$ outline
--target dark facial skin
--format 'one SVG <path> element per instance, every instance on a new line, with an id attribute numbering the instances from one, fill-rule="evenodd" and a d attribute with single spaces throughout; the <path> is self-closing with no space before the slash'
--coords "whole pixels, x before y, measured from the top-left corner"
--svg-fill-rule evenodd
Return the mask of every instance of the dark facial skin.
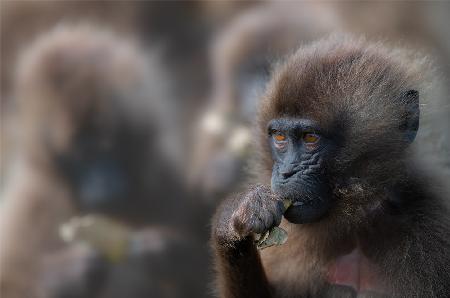
<path id="1" fill-rule="evenodd" d="M 80 205 L 84 208 L 94 210 L 110 205 L 112 201 L 116 202 L 127 195 L 129 190 L 129 183 L 128 178 L 123 162 L 121 162 L 115 145 L 107 144 L 105 147 L 93 138 L 77 138 L 74 143 L 72 150 L 66 154 L 61 154 L 57 156 L 57 163 L 61 171 L 71 184 L 73 190 L 78 198 Z"/>
<path id="2" fill-rule="evenodd" d="M 76 196 L 81 208 L 93 211 L 116 209 L 123 210 L 130 202 L 130 197 L 136 201 L 138 196 L 137 191 L 142 189 L 140 178 L 146 162 L 145 158 L 150 150 L 147 143 L 151 136 L 147 129 L 126 126 L 126 124 L 122 124 L 120 129 L 115 130 L 101 129 L 94 126 L 88 126 L 80 131 L 74 138 L 69 152 L 55 153 L 58 168 L 67 179 Z"/>
<path id="3" fill-rule="evenodd" d="M 334 147 L 333 141 L 322 133 L 318 124 L 311 120 L 305 119 L 278 118 L 271 121 L 268 126 L 268 133 L 272 156 L 274 162 L 271 181 L 273 192 L 283 198 L 292 200 L 292 204 L 284 215 L 287 220 L 295 224 L 313 222 L 319 219 L 327 212 L 331 205 L 331 199 L 328 180 L 325 169 L 327 161 Z"/>

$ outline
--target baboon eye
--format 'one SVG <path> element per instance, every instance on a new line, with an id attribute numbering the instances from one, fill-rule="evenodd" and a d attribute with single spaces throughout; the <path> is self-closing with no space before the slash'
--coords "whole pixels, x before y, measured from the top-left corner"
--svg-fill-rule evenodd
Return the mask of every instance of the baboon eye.
<path id="1" fill-rule="evenodd" d="M 278 134 L 274 134 L 273 137 L 276 140 L 274 141 L 281 142 L 282 142 L 286 140 L 286 136 L 285 136 L 281 134 L 277 133 Z"/>
<path id="2" fill-rule="evenodd" d="M 317 142 L 320 138 L 320 136 L 314 133 L 306 133 L 304 134 L 303 135 L 303 141 L 308 144 L 313 144 Z"/>

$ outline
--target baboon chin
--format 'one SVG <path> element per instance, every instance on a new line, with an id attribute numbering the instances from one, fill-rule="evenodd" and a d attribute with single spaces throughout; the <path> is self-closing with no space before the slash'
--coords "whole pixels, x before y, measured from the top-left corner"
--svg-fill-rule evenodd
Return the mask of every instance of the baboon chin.
<path id="1" fill-rule="evenodd" d="M 444 194 L 435 191 L 437 185 L 414 160 L 410 147 L 419 128 L 419 102 L 424 87 L 417 72 L 421 64 L 404 53 L 349 36 L 333 36 L 301 48 L 276 69 L 260 106 L 257 124 L 258 162 L 255 167 L 258 171 L 257 185 L 250 187 L 248 191 L 231 197 L 220 205 L 213 221 L 212 242 L 215 253 L 218 289 L 222 297 L 354 297 L 358 295 L 398 297 L 443 297 L 450 295 L 450 256 L 446 252 L 450 247 L 450 232 L 449 209 L 443 200 Z M 254 234 L 263 234 L 279 224 L 288 232 L 289 238 L 284 245 L 272 247 L 260 252 L 256 250 Z"/>

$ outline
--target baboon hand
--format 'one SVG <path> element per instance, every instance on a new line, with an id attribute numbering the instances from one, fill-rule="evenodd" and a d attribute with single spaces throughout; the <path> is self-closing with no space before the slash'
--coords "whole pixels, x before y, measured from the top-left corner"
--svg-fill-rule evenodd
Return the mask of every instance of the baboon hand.
<path id="1" fill-rule="evenodd" d="M 268 230 L 272 227 L 280 224 L 284 211 L 284 206 L 282 200 L 274 195 L 268 186 L 257 185 L 252 187 L 245 193 L 239 195 L 232 200 L 224 202 L 224 203 L 218 214 L 218 221 L 216 224 L 216 234 L 221 241 L 228 242 L 238 241 L 254 234 L 261 234 Z"/>

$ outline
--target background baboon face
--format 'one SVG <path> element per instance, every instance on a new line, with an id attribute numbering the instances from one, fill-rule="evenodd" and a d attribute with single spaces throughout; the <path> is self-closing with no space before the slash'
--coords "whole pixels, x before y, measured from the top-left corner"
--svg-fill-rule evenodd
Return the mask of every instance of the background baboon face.
<path id="1" fill-rule="evenodd" d="M 130 119 L 110 119 L 109 123 L 102 120 L 102 113 L 106 114 L 108 110 L 94 114 L 73 133 L 65 150 L 55 152 L 54 156 L 57 167 L 68 180 L 82 207 L 92 209 L 117 207 L 131 203 L 130 201 L 141 193 L 148 182 L 144 181 L 152 168 L 148 166 L 152 156 L 151 140 L 155 135 L 150 126 L 131 123 Z"/>

